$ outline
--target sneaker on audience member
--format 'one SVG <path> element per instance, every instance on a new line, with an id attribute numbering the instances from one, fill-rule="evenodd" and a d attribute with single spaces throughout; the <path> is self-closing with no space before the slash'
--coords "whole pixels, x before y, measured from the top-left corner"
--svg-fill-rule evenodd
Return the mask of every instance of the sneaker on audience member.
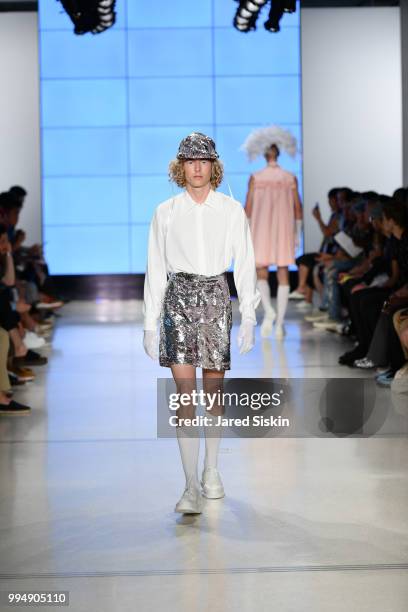
<path id="1" fill-rule="evenodd" d="M 30 331 L 26 331 L 25 335 L 23 340 L 25 345 L 30 349 L 36 349 L 41 348 L 47 345 L 47 344 L 46 340 L 42 337 L 41 337 L 34 332 Z"/>
<path id="2" fill-rule="evenodd" d="M 379 386 L 384 387 L 390 387 L 394 378 L 395 374 L 393 371 L 388 371 L 376 377 L 376 382 Z"/>
<path id="3" fill-rule="evenodd" d="M 377 376 L 382 374 L 386 372 L 391 370 L 391 369 L 389 365 L 387 366 L 378 366 L 375 371 L 375 376 Z"/>
<path id="4" fill-rule="evenodd" d="M 358 368 L 363 369 L 371 369 L 375 368 L 375 365 L 373 361 L 366 357 L 363 357 L 365 358 L 355 360 L 353 365 Z"/>
<path id="5" fill-rule="evenodd" d="M 362 359 L 367 352 L 358 345 L 356 345 L 352 350 L 348 351 L 340 356 L 338 360 L 338 364 L 352 366 L 357 359 Z"/>
<path id="6" fill-rule="evenodd" d="M 65 302 L 60 301 L 56 301 L 54 302 L 48 302 L 50 303 L 44 302 L 39 302 L 35 304 L 36 308 L 39 310 L 49 310 L 59 308 L 63 306 Z"/>
<path id="7" fill-rule="evenodd" d="M 329 315 L 326 313 L 319 311 L 315 311 L 317 312 L 312 312 L 311 314 L 304 316 L 304 320 L 308 322 L 326 321 L 329 319 Z"/>
<path id="8" fill-rule="evenodd" d="M 35 328 L 35 332 L 40 335 L 41 334 L 48 333 L 52 332 L 54 325 L 50 321 L 49 325 L 48 323 L 42 324 L 37 324 Z"/>
<path id="9" fill-rule="evenodd" d="M 337 331 L 340 322 L 333 319 L 327 318 L 328 319 L 314 321 L 313 323 L 313 327 L 317 329 L 321 329 L 329 331 Z"/>
<path id="10" fill-rule="evenodd" d="M 34 380 L 35 378 L 34 372 L 30 368 L 20 367 L 13 364 L 11 367 L 8 367 L 8 372 L 9 376 L 15 376 L 19 382 L 28 382 Z"/>
<path id="11" fill-rule="evenodd" d="M 31 407 L 18 402 L 14 400 L 12 400 L 7 404 L 0 403 L 0 415 L 4 414 L 5 415 L 12 415 L 25 414 L 31 412 Z"/>
<path id="12" fill-rule="evenodd" d="M 288 299 L 291 300 L 303 300 L 305 299 L 305 295 L 302 293 L 296 290 L 295 290 L 290 293 L 289 294 Z"/>
<path id="13" fill-rule="evenodd" d="M 387 367 L 380 368 L 376 368 L 375 375 L 375 379 L 378 379 L 379 377 L 387 375 L 393 373 L 393 369 L 391 367 L 387 366 Z"/>
<path id="14" fill-rule="evenodd" d="M 313 307 L 313 304 L 304 300 L 302 301 L 300 301 L 296 302 L 295 306 L 298 311 L 304 310 L 305 311 L 312 311 Z M 312 312 L 309 313 L 312 314 Z"/>
<path id="15" fill-rule="evenodd" d="M 13 373 L 12 374 L 10 370 L 8 373 L 8 375 L 10 386 L 23 386 L 25 383 L 25 381 L 21 380 Z"/>
<path id="16" fill-rule="evenodd" d="M 13 365 L 20 366 L 31 366 L 44 365 L 48 363 L 48 359 L 42 356 L 38 353 L 30 349 L 28 349 L 26 356 L 16 357 L 13 358 Z"/>

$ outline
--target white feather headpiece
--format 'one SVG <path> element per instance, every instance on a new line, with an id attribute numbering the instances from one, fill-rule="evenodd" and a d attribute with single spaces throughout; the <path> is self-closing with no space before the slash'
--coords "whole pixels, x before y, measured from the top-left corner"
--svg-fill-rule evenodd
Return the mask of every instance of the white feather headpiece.
<path id="1" fill-rule="evenodd" d="M 277 145 L 279 149 L 283 150 L 293 157 L 295 157 L 297 153 L 297 142 L 292 133 L 276 125 L 272 125 L 267 127 L 257 129 L 252 132 L 241 146 L 240 150 L 245 151 L 250 161 L 265 153 L 273 144 Z"/>

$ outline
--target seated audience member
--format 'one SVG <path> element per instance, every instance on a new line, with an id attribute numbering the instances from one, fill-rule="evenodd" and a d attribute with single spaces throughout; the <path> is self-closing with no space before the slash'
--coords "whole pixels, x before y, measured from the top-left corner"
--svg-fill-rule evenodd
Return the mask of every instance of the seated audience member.
<path id="1" fill-rule="evenodd" d="M 28 348 L 23 341 L 24 331 L 21 326 L 19 313 L 11 306 L 15 304 L 15 299 L 11 291 L 15 286 L 15 273 L 11 245 L 8 239 L 7 229 L 4 225 L 0 225 L 0 326 L 8 332 L 14 352 L 14 357 L 12 361 L 11 370 L 18 376 L 23 376 L 19 370 L 21 367 L 33 365 L 43 365 L 47 362 L 47 358 L 42 356 Z"/>
<path id="2" fill-rule="evenodd" d="M 9 348 L 9 334 L 0 326 L 0 415 L 16 414 L 27 413 L 32 409 L 28 406 L 13 400 L 11 396 L 11 386 L 7 368 L 7 364 Z"/>
<path id="3" fill-rule="evenodd" d="M 51 318 L 54 310 L 64 303 L 50 295 L 52 287 L 47 265 L 43 257 L 41 245 L 24 246 L 25 232 L 18 228 L 21 213 L 27 193 L 22 187 L 14 186 L 7 192 L 0 193 L 0 415 L 30 414 L 31 407 L 14 400 L 12 387 L 19 386 L 35 379 L 34 371 L 27 366 L 45 365 L 49 360 L 33 350 L 45 346 L 53 325 Z"/>
<path id="4" fill-rule="evenodd" d="M 25 299 L 38 309 L 55 309 L 63 306 L 63 301 L 51 294 L 55 289 L 50 278 L 48 267 L 44 259 L 41 245 L 35 244 L 29 247 L 24 246 L 26 235 L 23 229 L 16 229 L 27 193 L 22 187 L 14 186 L 5 194 L 1 194 L 1 197 L 5 198 L 3 207 L 10 210 L 9 216 L 7 220 L 8 232 L 10 240 L 13 246 L 13 253 L 17 276 L 18 280 L 25 283 Z"/>
<path id="5" fill-rule="evenodd" d="M 338 232 L 341 224 L 341 214 L 339 208 L 337 197 L 338 189 L 334 188 L 329 191 L 328 196 L 328 201 L 331 211 L 327 224 L 323 221 L 319 205 L 317 203 L 312 211 L 312 215 L 316 220 L 323 235 L 323 239 L 319 251 L 303 254 L 296 259 L 296 263 L 298 267 L 298 287 L 289 295 L 289 299 L 303 300 L 305 297 L 310 304 L 312 300 L 312 293 L 315 286 L 313 275 L 313 270 L 317 263 L 317 259 L 320 253 L 332 253 L 336 248 L 336 244 L 333 239 L 334 234 Z"/>
<path id="6" fill-rule="evenodd" d="M 385 228 L 396 238 L 396 256 L 399 272 L 398 281 L 382 308 L 366 358 L 355 360 L 354 365 L 360 368 L 369 369 L 378 366 L 388 366 L 388 370 L 377 377 L 377 381 L 385 386 L 389 386 L 396 372 L 404 363 L 404 353 L 398 336 L 395 330 L 393 318 L 395 312 L 408 306 L 408 211 L 405 205 L 400 203 L 385 205 L 383 216 Z"/>
<path id="7" fill-rule="evenodd" d="M 324 267 L 324 281 L 325 293 L 327 301 L 327 315 L 322 320 L 313 322 L 314 327 L 321 329 L 336 331 L 341 331 L 342 327 L 342 318 L 341 311 L 342 307 L 341 300 L 339 278 L 342 273 L 347 272 L 363 262 L 364 258 L 364 252 L 354 257 L 350 255 L 342 248 L 338 248 L 336 252 L 330 255 L 322 254 L 318 261 L 322 263 Z"/>
<path id="8" fill-rule="evenodd" d="M 375 232 L 373 238 L 373 248 L 364 262 L 340 278 L 341 290 L 344 301 L 347 307 L 351 323 L 351 329 L 357 339 L 355 347 L 340 357 L 338 362 L 344 365 L 353 365 L 356 360 L 366 356 L 384 301 L 398 285 L 399 273 L 399 268 L 396 250 L 396 240 L 391 234 L 383 222 L 382 207 L 379 205 L 371 210 L 371 221 Z"/>

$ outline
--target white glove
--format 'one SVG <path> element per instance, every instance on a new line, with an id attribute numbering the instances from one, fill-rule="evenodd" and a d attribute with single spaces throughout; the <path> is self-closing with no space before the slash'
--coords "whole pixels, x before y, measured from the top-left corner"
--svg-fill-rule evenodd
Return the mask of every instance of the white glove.
<path id="1" fill-rule="evenodd" d="M 301 219 L 296 219 L 295 222 L 296 226 L 295 233 L 295 249 L 296 251 L 299 247 L 301 243 L 303 220 Z"/>
<path id="2" fill-rule="evenodd" d="M 157 331 L 149 330 L 144 330 L 143 345 L 146 354 L 154 360 L 158 360 L 158 338 Z"/>
<path id="3" fill-rule="evenodd" d="M 242 321 L 239 329 L 237 338 L 237 342 L 239 349 L 240 354 L 244 354 L 252 349 L 255 343 L 255 334 L 254 330 L 255 326 L 253 322 L 247 319 Z"/>

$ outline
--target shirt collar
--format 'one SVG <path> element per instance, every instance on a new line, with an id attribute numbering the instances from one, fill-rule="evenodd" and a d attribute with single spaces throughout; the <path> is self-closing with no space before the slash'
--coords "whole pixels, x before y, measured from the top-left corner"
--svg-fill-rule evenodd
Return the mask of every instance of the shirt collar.
<path id="1" fill-rule="evenodd" d="M 187 190 L 184 191 L 186 204 L 187 204 L 189 209 L 196 206 L 208 206 L 212 208 L 216 208 L 217 203 L 217 199 L 216 192 L 212 189 L 210 189 L 210 191 L 206 199 L 203 203 L 199 204 L 193 200 Z"/>

